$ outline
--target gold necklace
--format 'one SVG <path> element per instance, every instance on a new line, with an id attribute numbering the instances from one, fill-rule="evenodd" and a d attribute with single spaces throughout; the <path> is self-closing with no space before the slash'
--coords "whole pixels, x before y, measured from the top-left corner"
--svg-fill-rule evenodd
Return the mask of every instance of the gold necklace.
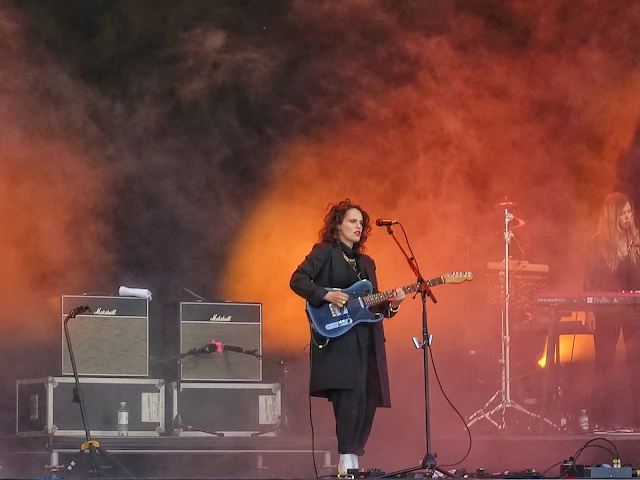
<path id="1" fill-rule="evenodd" d="M 344 251 L 342 253 L 345 260 L 351 267 L 356 273 L 359 279 L 361 275 L 359 271 L 358 271 L 356 259 L 352 259 L 348 257 Z"/>

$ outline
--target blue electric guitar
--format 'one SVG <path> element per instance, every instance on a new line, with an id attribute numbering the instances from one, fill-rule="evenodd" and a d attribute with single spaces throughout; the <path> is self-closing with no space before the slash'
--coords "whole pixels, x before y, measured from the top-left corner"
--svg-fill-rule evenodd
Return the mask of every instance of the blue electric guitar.
<path id="1" fill-rule="evenodd" d="M 383 292 L 373 293 L 373 286 L 369 280 L 361 280 L 345 289 L 337 289 L 327 288 L 327 290 L 339 290 L 348 295 L 349 299 L 341 309 L 333 304 L 326 302 L 319 307 L 314 307 L 307 302 L 306 307 L 307 313 L 315 331 L 326 338 L 334 338 L 342 335 L 359 323 L 365 322 L 374 323 L 383 320 L 384 316 L 379 313 L 370 312 L 369 307 L 386 302 L 393 298 L 395 289 Z M 427 286 L 431 287 L 445 283 L 459 283 L 472 280 L 473 276 L 471 272 L 454 272 L 427 281 Z M 402 287 L 405 293 L 412 293 L 420 290 L 421 284 L 417 283 Z"/>

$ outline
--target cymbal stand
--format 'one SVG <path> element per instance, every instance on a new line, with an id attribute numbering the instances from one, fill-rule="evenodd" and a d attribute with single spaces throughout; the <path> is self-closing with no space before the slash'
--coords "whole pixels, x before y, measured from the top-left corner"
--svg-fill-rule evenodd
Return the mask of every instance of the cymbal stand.
<path id="1" fill-rule="evenodd" d="M 486 402 L 484 406 L 469 417 L 467 427 L 471 426 L 482 419 L 485 419 L 498 429 L 505 429 L 509 427 L 506 413 L 508 409 L 513 409 L 530 417 L 538 419 L 557 429 L 557 427 L 552 421 L 526 409 L 511 398 L 510 344 L 510 333 L 509 310 L 510 296 L 509 263 L 510 255 L 509 251 L 511 240 L 515 237 L 508 224 L 515 218 L 508 208 L 513 203 L 505 201 L 502 205 L 504 205 L 504 230 L 503 234 L 505 243 L 504 254 L 504 301 L 502 315 L 501 338 L 501 357 L 500 362 L 502 366 L 501 379 L 501 388 Z M 498 404 L 494 403 L 499 399 Z M 497 419 L 493 418 L 497 414 Z"/>

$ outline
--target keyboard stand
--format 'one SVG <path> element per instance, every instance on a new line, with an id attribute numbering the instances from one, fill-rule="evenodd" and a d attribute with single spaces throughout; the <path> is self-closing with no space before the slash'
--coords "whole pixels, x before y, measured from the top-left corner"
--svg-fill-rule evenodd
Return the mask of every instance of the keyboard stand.
<path id="1" fill-rule="evenodd" d="M 546 360 L 543 382 L 541 417 L 545 418 L 549 401 L 552 401 L 557 408 L 561 395 L 559 388 L 561 384 L 561 374 L 562 365 L 561 361 L 560 338 L 561 335 L 574 335 L 592 333 L 580 322 L 561 322 L 562 313 L 567 311 L 567 307 L 554 306 L 550 306 L 548 312 L 550 319 L 545 356 Z M 544 422 L 540 421 L 540 434 L 542 434 L 544 429 Z M 553 386 L 553 392 L 550 391 Z"/>

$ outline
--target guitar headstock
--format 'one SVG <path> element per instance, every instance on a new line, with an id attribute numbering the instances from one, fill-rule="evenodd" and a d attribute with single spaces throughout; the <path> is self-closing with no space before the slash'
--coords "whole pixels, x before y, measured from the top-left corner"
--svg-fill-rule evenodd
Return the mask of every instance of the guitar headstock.
<path id="1" fill-rule="evenodd" d="M 465 281 L 470 281 L 474 278 L 472 272 L 452 272 L 443 275 L 444 283 L 462 283 Z"/>

